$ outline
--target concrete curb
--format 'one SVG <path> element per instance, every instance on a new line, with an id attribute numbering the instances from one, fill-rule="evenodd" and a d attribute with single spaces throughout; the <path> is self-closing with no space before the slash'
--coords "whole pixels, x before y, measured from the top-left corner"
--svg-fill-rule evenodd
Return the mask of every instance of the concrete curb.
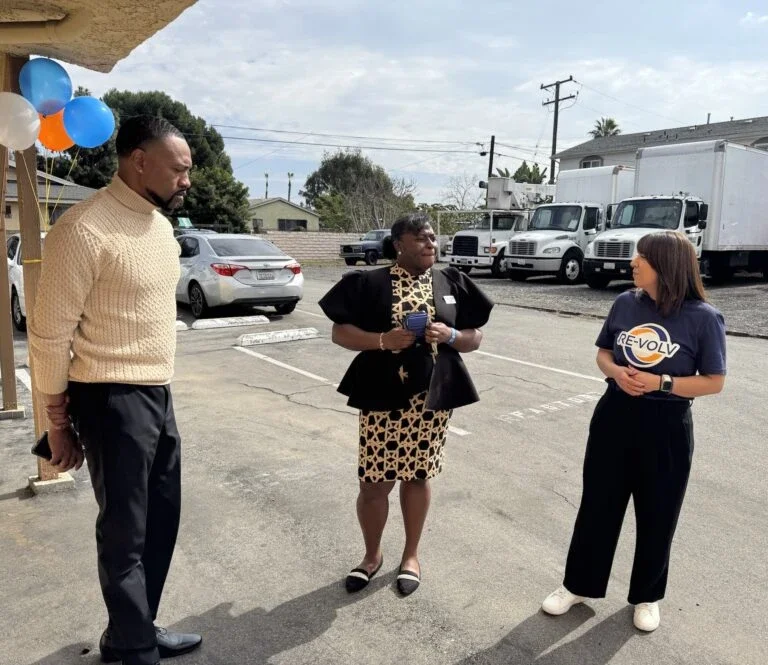
<path id="1" fill-rule="evenodd" d="M 198 319 L 191 324 L 191 329 L 196 330 L 204 330 L 221 328 L 240 327 L 255 325 L 264 325 L 270 322 L 266 316 L 260 315 L 253 316 L 231 317 L 224 318 Z"/>
<path id="2" fill-rule="evenodd" d="M 54 493 L 75 489 L 75 481 L 69 473 L 65 472 L 59 474 L 58 478 L 54 480 L 44 481 L 40 481 L 37 476 L 32 476 L 28 478 L 29 487 L 35 495 Z"/>
<path id="3" fill-rule="evenodd" d="M 176 331 L 185 331 L 189 329 L 189 326 L 184 322 L 180 320 L 177 320 L 175 324 Z"/>
<path id="4" fill-rule="evenodd" d="M 293 329 L 272 331 L 261 333 L 253 333 L 241 335 L 238 339 L 236 345 L 243 347 L 274 343 L 278 343 L 310 339 L 319 337 L 319 333 L 317 329 L 313 328 L 305 328 L 301 329 Z"/>

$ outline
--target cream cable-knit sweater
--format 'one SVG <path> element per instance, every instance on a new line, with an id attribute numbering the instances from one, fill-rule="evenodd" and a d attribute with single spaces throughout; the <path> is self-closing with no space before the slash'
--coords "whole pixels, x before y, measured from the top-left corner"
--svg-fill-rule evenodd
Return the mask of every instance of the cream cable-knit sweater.
<path id="1" fill-rule="evenodd" d="M 41 275 L 34 311 L 30 312 L 28 340 L 38 389 L 45 394 L 58 394 L 66 391 L 68 381 L 161 385 L 169 383 L 173 374 L 176 339 L 175 325 L 176 313 L 175 292 L 179 276 L 179 248 L 168 220 L 148 201 L 135 192 L 116 176 L 111 183 L 88 200 L 71 208 L 52 227 L 45 240 Z"/>

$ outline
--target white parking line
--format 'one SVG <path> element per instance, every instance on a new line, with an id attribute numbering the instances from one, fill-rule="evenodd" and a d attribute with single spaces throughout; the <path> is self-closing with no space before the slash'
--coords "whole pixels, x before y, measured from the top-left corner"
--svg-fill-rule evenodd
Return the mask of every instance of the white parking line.
<path id="1" fill-rule="evenodd" d="M 30 393 L 32 390 L 31 378 L 29 374 L 25 369 L 21 368 L 17 368 L 16 371 L 17 380 L 21 382 L 27 389 Z"/>
<path id="2" fill-rule="evenodd" d="M 604 378 L 579 373 L 529 362 L 516 359 L 496 354 L 480 351 L 476 351 L 473 353 L 493 358 L 534 368 L 539 369 L 574 377 L 604 383 Z"/>
<path id="3" fill-rule="evenodd" d="M 334 387 L 338 387 L 338 385 L 325 378 L 277 360 L 248 348 L 237 346 L 234 349 L 240 352 L 247 354 L 271 364 L 301 375 L 324 384 L 330 385 Z"/>
<path id="4" fill-rule="evenodd" d="M 323 314 L 319 314 L 302 309 L 297 309 L 294 311 L 304 314 L 318 318 L 326 319 L 325 318 L 327 317 Z"/>
<path id="5" fill-rule="evenodd" d="M 232 347 L 236 350 L 247 354 L 266 362 L 311 379 L 333 387 L 338 389 L 338 385 L 323 377 L 311 373 L 291 365 L 282 362 L 248 348 L 240 347 Z M 448 431 L 458 436 L 467 436 L 472 433 L 449 424 Z"/>

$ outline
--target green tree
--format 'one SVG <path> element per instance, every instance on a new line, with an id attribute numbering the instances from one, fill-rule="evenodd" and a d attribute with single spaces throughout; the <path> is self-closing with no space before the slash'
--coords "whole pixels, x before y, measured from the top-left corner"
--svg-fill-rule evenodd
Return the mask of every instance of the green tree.
<path id="1" fill-rule="evenodd" d="M 391 178 L 381 166 L 375 164 L 357 150 L 340 151 L 332 154 L 326 153 L 317 169 L 307 178 L 304 188 L 300 193 L 310 206 L 318 210 L 323 228 L 346 231 L 363 232 L 373 228 L 384 228 L 390 226 L 397 217 L 416 208 L 413 196 L 415 190 L 413 183 Z"/>
<path id="2" fill-rule="evenodd" d="M 595 128 L 588 132 L 593 138 L 598 138 L 612 136 L 616 136 L 620 134 L 621 130 L 614 118 L 601 118 L 595 122 Z"/>
<path id="3" fill-rule="evenodd" d="M 249 213 L 247 188 L 234 178 L 230 159 L 225 151 L 224 140 L 218 132 L 201 118 L 193 115 L 186 105 L 159 91 L 137 92 L 110 90 L 101 98 L 113 111 L 117 122 L 139 115 L 155 115 L 165 118 L 182 132 L 190 146 L 194 166 L 191 174 L 192 188 L 182 209 L 174 211 L 174 215 L 190 218 L 194 224 L 210 226 L 221 230 L 244 231 Z M 96 188 L 104 187 L 111 179 L 117 167 L 114 136 L 106 144 L 92 150 L 73 147 L 54 160 L 53 175 L 67 177 L 78 184 Z M 76 94 L 88 94 L 88 90 L 80 89 Z"/>
<path id="4" fill-rule="evenodd" d="M 521 165 L 514 173 L 511 177 L 512 177 L 514 181 L 520 183 L 541 184 L 547 179 L 547 170 L 545 167 L 542 171 L 537 163 L 530 167 L 525 160 Z"/>

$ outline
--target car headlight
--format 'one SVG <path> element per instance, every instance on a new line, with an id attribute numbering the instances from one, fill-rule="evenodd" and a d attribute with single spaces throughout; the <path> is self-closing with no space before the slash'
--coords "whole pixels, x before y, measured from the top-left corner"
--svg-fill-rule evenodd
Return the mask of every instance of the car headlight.
<path id="1" fill-rule="evenodd" d="M 556 255 L 561 253 L 561 248 L 559 247 L 551 247 L 543 250 L 544 255 L 545 254 L 552 255 Z"/>
<path id="2" fill-rule="evenodd" d="M 590 242 L 587 246 L 585 252 L 585 256 L 593 256 L 594 254 L 594 242 Z"/>

